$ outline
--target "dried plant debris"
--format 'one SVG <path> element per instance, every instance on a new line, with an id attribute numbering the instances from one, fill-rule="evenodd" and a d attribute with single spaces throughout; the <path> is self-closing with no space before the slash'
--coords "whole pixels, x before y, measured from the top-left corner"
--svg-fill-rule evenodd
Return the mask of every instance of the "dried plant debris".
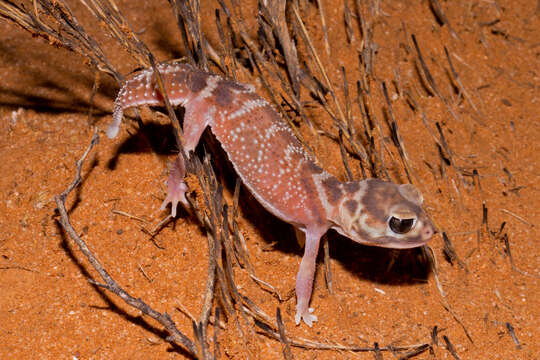
<path id="1" fill-rule="evenodd" d="M 220 0 L 213 19 L 202 19 L 199 0 L 170 0 L 170 5 L 183 43 L 187 61 L 205 70 L 220 72 L 233 79 L 247 75 L 260 80 L 260 85 L 309 152 L 321 133 L 333 140 L 341 155 L 342 177 L 349 180 L 371 176 L 386 179 L 405 175 L 410 182 L 420 182 L 409 151 L 414 147 L 403 139 L 400 108 L 404 106 L 420 117 L 431 136 L 426 137 L 439 152 L 442 178 L 454 168 L 458 176 L 471 176 L 477 184 L 482 202 L 482 233 L 503 243 L 505 253 L 514 268 L 509 239 L 502 224 L 498 232 L 490 231 L 487 208 L 476 169 L 471 175 L 455 164 L 461 157 L 450 148 L 445 127 L 452 119 L 462 123 L 461 116 L 439 89 L 414 34 L 410 37 L 415 48 L 408 53 L 414 58 L 419 79 L 407 79 L 399 65 L 394 68 L 393 78 L 383 79 L 376 75 L 378 45 L 374 39 L 375 27 L 383 14 L 378 1 L 345 1 L 341 22 L 346 35 L 344 42 L 357 48 L 359 62 L 355 71 L 331 61 L 332 49 L 324 2 L 259 1 L 256 36 L 249 28 L 237 0 Z M 178 151 L 184 155 L 189 172 L 197 178 L 202 192 L 202 199 L 187 198 L 191 205 L 190 213 L 206 235 L 208 244 L 208 264 L 206 281 L 199 317 L 191 315 L 192 331 L 191 338 L 180 331 L 167 313 L 159 313 L 142 300 L 132 297 L 110 276 L 72 226 L 65 205 L 67 196 L 81 184 L 81 165 L 98 140 L 95 135 L 83 157 L 78 161 L 75 179 L 66 190 L 55 198 L 63 228 L 102 278 L 103 284 L 90 279 L 93 284 L 119 296 L 123 301 L 159 322 L 168 332 L 167 340 L 183 348 L 191 356 L 204 359 L 218 358 L 223 355 L 220 345 L 220 325 L 231 323 L 244 345 L 246 354 L 254 354 L 254 338 L 263 334 L 280 342 L 284 359 L 293 359 L 292 347 L 321 350 L 371 352 L 376 359 L 383 358 L 383 352 L 391 352 L 396 358 L 409 359 L 440 346 L 439 327 L 433 327 L 430 341 L 401 346 L 386 345 L 360 346 L 318 341 L 293 336 L 283 323 L 280 307 L 273 318 L 265 312 L 236 285 L 235 268 L 242 269 L 256 284 L 282 302 L 286 300 L 273 286 L 257 276 L 238 223 L 240 182 L 236 183 L 232 206 L 224 199 L 223 186 L 217 179 L 206 152 L 202 161 L 197 157 L 188 158 L 183 149 L 180 123 L 169 101 L 154 55 L 139 38 L 114 2 L 107 0 L 90 0 L 82 2 L 90 13 L 104 25 L 103 30 L 130 54 L 139 66 L 152 67 L 169 116 L 174 126 Z M 64 1 L 35 0 L 32 9 L 7 1 L 0 1 L 0 14 L 54 45 L 64 47 L 87 58 L 92 66 L 122 82 L 123 77 L 109 61 L 100 45 L 86 31 Z M 442 102 L 452 117 L 446 122 L 429 121 L 421 103 L 422 86 L 426 93 Z M 443 46 L 449 70 L 446 79 L 477 114 L 478 110 L 454 66 L 451 53 Z M 300 6 L 316 6 L 323 36 L 317 43 Z M 438 0 L 430 0 L 428 5 L 439 23 L 447 27 L 452 37 L 459 39 Z M 443 255 L 468 273 L 467 265 L 459 258 L 449 237 L 443 232 Z M 213 48 L 203 30 L 202 22 L 215 24 L 221 44 Z M 463 323 L 447 303 L 435 269 L 435 281 L 443 297 L 443 306 L 461 326 L 472 343 L 472 338 Z M 328 242 L 324 241 L 325 274 L 329 292 L 333 289 Z M 148 233 L 152 240 L 172 219 L 168 217 Z M 448 337 L 443 335 L 444 348 L 455 358 L 460 359 Z M 313 109 L 327 118 L 328 129 L 312 117 Z M 521 346 L 511 324 L 506 322 L 506 328 L 517 348 Z M 308 126 L 314 136 L 308 144 L 302 136 L 303 125 Z M 386 84 L 396 86 L 397 96 L 391 98 Z M 425 250 L 434 267 L 435 259 L 432 249 Z"/>
<path id="2" fill-rule="evenodd" d="M 4 1 L 0 2 L 0 15 L 14 22 L 34 35 L 45 38 L 51 45 L 64 47 L 85 57 L 90 61 L 92 65 L 111 75 L 120 83 L 124 79 L 114 68 L 111 64 L 100 46 L 86 31 L 71 11 L 68 5 L 62 0 L 52 2 L 45 0 L 36 0 L 33 5 L 33 10 L 25 8 L 24 5 L 17 5 L 13 2 L 9 1 Z"/>
<path id="3" fill-rule="evenodd" d="M 446 347 L 446 348 L 451 355 L 457 360 L 461 360 L 456 351 L 455 348 L 446 335 L 443 335 L 443 339 L 445 343 Z"/>
<path id="4" fill-rule="evenodd" d="M 444 231 L 442 235 L 443 236 L 444 244 L 443 252 L 446 258 L 450 264 L 453 264 L 455 260 L 461 268 L 468 272 L 468 270 L 466 264 L 458 257 L 453 245 L 448 236 Z"/>
<path id="5" fill-rule="evenodd" d="M 459 122 L 463 121 L 462 120 L 439 90 L 431 73 L 423 57 L 418 43 L 414 34 L 411 35 L 411 37 L 416 51 L 418 62 L 419 60 L 422 78 L 428 86 L 424 86 L 428 92 L 437 96 L 443 103 L 451 115 L 455 119 Z"/>
<path id="6" fill-rule="evenodd" d="M 509 322 L 506 322 L 506 328 L 516 346 L 516 349 L 521 349 L 521 345 L 515 333 L 514 328 Z"/>
<path id="7" fill-rule="evenodd" d="M 447 25 L 449 30 L 451 34 L 455 39 L 459 40 L 459 37 L 455 32 L 444 12 L 438 0 L 430 0 L 430 7 L 435 15 L 439 23 L 443 25 Z"/>
<path id="8" fill-rule="evenodd" d="M 296 48 L 292 40 L 287 26 L 286 15 L 286 9 L 288 2 L 284 0 L 277 0 L 279 1 L 259 2 L 260 10 L 263 18 L 267 21 L 279 40 L 280 45 L 283 50 L 289 76 L 295 96 L 300 96 L 299 73 L 299 62 Z"/>
<path id="9" fill-rule="evenodd" d="M 285 330 L 285 327 L 282 321 L 281 315 L 281 311 L 278 307 L 276 310 L 276 319 L 278 327 L 280 339 L 281 344 L 282 342 L 282 347 L 283 355 L 286 360 L 291 360 L 294 358 L 291 351 L 290 344 L 287 338 Z"/>
<path id="10" fill-rule="evenodd" d="M 83 162 L 97 143 L 99 138 L 96 131 L 93 136 L 89 146 L 81 158 L 76 164 L 76 174 L 72 182 L 65 191 L 55 197 L 55 201 L 60 215 L 59 221 L 63 228 L 69 236 L 78 246 L 81 251 L 100 276 L 105 283 L 100 283 L 93 280 L 89 279 L 91 283 L 99 287 L 110 291 L 118 296 L 127 304 L 137 309 L 162 324 L 170 334 L 168 340 L 185 348 L 191 355 L 195 356 L 197 352 L 195 343 L 185 335 L 177 329 L 176 325 L 167 313 L 161 313 L 155 310 L 140 299 L 135 298 L 128 293 L 113 279 L 88 247 L 86 243 L 78 234 L 71 224 L 70 218 L 65 205 L 67 197 L 71 192 L 81 184 L 82 179 L 81 175 Z"/>

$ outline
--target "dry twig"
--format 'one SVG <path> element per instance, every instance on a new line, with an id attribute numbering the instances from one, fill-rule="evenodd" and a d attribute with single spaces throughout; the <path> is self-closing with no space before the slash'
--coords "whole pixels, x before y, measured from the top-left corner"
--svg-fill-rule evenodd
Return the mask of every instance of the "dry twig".
<path id="1" fill-rule="evenodd" d="M 76 174 L 72 182 L 65 191 L 55 197 L 55 201 L 60 215 L 59 221 L 63 229 L 76 244 L 95 270 L 97 271 L 105 283 L 99 283 L 91 279 L 88 280 L 93 284 L 110 291 L 118 296 L 127 304 L 137 309 L 160 323 L 171 335 L 166 339 L 183 347 L 194 357 L 197 353 L 194 342 L 178 330 L 174 322 L 167 313 L 161 313 L 156 311 L 139 298 L 135 298 L 121 288 L 118 284 L 109 274 L 90 250 L 84 240 L 79 236 L 77 231 L 72 227 L 68 213 L 65 206 L 67 196 L 80 184 L 82 179 L 81 174 L 84 161 L 99 139 L 96 131 L 93 136 L 89 146 L 81 158 L 76 163 Z"/>

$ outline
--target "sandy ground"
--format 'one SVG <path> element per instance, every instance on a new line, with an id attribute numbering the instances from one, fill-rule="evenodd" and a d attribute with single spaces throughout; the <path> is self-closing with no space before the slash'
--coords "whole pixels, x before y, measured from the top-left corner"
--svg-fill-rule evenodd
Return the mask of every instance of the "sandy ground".
<path id="1" fill-rule="evenodd" d="M 280 306 L 288 336 L 356 346 L 397 346 L 431 342 L 435 326 L 438 342 L 416 359 L 454 359 L 449 347 L 462 359 L 537 359 L 540 353 L 538 320 L 540 316 L 540 259 L 538 249 L 540 150 L 540 14 L 534 1 L 440 1 L 451 26 L 438 23 L 427 1 L 410 4 L 406 1 L 380 2 L 372 39 L 377 46 L 374 68 L 375 78 L 387 82 L 396 120 L 429 212 L 440 230 L 429 243 L 438 263 L 438 280 L 445 296 L 437 289 L 436 278 L 418 249 L 397 252 L 358 245 L 333 232 L 329 234 L 335 290 L 330 295 L 319 268 L 312 303 L 320 319 L 314 328 L 294 325 L 294 298 L 281 302 L 250 280 L 243 269 L 234 269 L 240 289 L 272 317 Z M 184 358 L 187 354 L 167 342 L 162 327 L 87 281 L 97 275 L 58 224 L 53 197 L 65 189 L 74 175 L 74 162 L 82 155 L 94 131 L 87 118 L 95 75 L 80 56 L 37 39 L 4 19 L 0 21 L 0 223 L 0 359 L 113 359 Z M 140 297 L 157 310 L 169 312 L 181 331 L 192 336 L 191 320 L 178 310 L 179 304 L 197 317 L 200 312 L 208 268 L 207 241 L 194 219 L 185 214 L 152 239 L 141 228 L 150 229 L 167 214 L 158 210 L 164 195 L 170 144 L 159 138 L 149 144 L 155 133 L 123 125 L 119 139 L 109 140 L 104 135 L 118 86 L 103 73 L 93 104 L 91 117 L 101 131 L 101 140 L 83 167 L 84 182 L 68 202 L 73 225 L 115 279 L 136 297 Z M 274 286 L 285 298 L 294 287 L 294 279 L 302 252 L 295 241 L 292 229 L 267 213 L 243 189 L 240 223 L 257 276 Z M 312 2 L 304 5 L 304 19 L 334 86 L 342 90 L 341 66 L 346 69 L 352 89 L 360 73 L 357 53 L 361 37 L 353 17 L 355 37 L 351 45 L 346 42 L 343 1 L 324 0 L 331 53 L 325 51 L 318 9 Z M 184 55 L 180 34 L 165 1 L 139 6 L 129 1 L 118 1 L 120 9 L 160 61 Z M 281 345 L 253 329 L 243 341 L 232 321 L 218 335 L 220 358 L 282 358 Z M 137 63 L 105 35 L 81 4 L 73 1 L 73 10 L 106 50 L 110 60 L 124 75 L 133 70 Z M 345 174 L 335 141 L 313 135 L 303 122 L 299 129 L 326 169 L 344 180 Z M 426 62 L 448 106 L 421 87 L 410 34 L 416 36 Z M 298 359 L 374 358 L 374 354 L 292 348 Z M 212 3 L 202 2 L 201 21 L 211 43 L 219 50 Z M 458 95 L 443 48 L 446 47 L 468 97 Z M 407 182 L 398 157 L 388 157 L 387 167 L 396 181 Z M 315 106 L 308 112 L 321 128 L 331 129 L 330 118 Z M 373 88 L 374 111 L 382 120 L 386 104 L 379 88 Z M 440 158 L 438 123 L 450 152 L 451 167 Z M 458 257 L 450 260 L 444 251 L 443 230 L 448 236 Z M 166 118 L 143 109 L 143 121 L 166 124 Z M 248 22 L 254 23 L 255 6 L 251 1 L 242 10 Z M 422 112 L 407 103 L 403 89 L 412 94 Z M 350 108 L 354 120 L 361 121 L 357 101 Z M 359 160 L 351 158 L 353 174 L 360 178 Z M 142 222 L 112 212 L 116 210 L 142 218 Z M 386 351 L 380 355 L 388 360 L 398 356 Z M 483 221 L 483 204 L 487 210 L 487 226 Z M 261 84 L 251 80 L 265 97 Z"/>

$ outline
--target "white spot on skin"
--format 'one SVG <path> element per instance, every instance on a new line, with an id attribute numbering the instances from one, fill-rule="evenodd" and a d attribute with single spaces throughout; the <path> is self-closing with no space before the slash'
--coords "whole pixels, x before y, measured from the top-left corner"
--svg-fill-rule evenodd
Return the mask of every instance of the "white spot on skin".
<path id="1" fill-rule="evenodd" d="M 287 126 L 267 101 L 254 95 L 247 95 L 255 90 L 254 86 L 241 84 L 245 88 L 240 90 L 236 87 L 232 91 L 233 97 L 231 106 L 226 110 L 210 109 L 214 104 L 212 97 L 214 91 L 222 79 L 218 76 L 208 77 L 206 86 L 197 94 L 193 94 L 185 84 L 179 81 L 181 72 L 196 71 L 188 65 L 182 64 L 159 64 L 158 68 L 167 87 L 172 106 L 185 105 L 196 98 L 204 101 L 196 106 L 208 106 L 207 110 L 202 110 L 204 123 L 211 124 L 212 129 L 222 134 L 219 138 L 238 172 L 248 187 L 259 201 L 272 212 L 286 221 L 294 221 L 295 213 L 310 213 L 305 206 L 308 197 L 299 173 L 306 160 L 311 161 L 300 144 L 289 139 L 293 137 L 291 129 Z M 125 88 L 133 92 L 124 104 L 124 100 L 116 102 L 124 109 L 135 105 L 159 103 L 156 91 L 149 91 L 155 84 L 153 70 L 144 70 L 133 77 Z M 244 121 L 258 108 L 256 116 L 261 118 L 260 124 Z M 118 94 L 125 100 L 125 91 Z M 283 148 L 276 150 L 276 144 Z M 249 126 L 259 127 L 254 129 Z"/>
<path id="2" fill-rule="evenodd" d="M 191 99 L 197 97 L 202 101 L 196 105 L 201 107 L 200 111 L 193 111 L 198 115 L 186 120 L 196 121 L 191 127 L 201 129 L 203 125 L 198 122 L 210 123 L 223 147 L 246 185 L 261 204 L 273 213 L 284 220 L 298 225 L 305 230 L 308 225 L 316 225 L 312 207 L 315 200 L 324 201 L 319 188 L 314 194 L 310 184 L 329 176 L 327 173 L 313 172 L 309 165 L 312 161 L 299 142 L 294 139 L 291 130 L 283 123 L 279 121 L 279 117 L 266 101 L 254 96 L 248 96 L 241 90 L 234 89 L 234 97 L 228 113 L 224 110 L 217 111 L 211 96 L 215 88 L 209 79 L 205 88 L 195 95 L 183 84 L 172 83 L 169 90 L 172 105 L 189 104 Z M 115 112 L 121 117 L 121 109 L 138 104 L 150 104 L 157 101 L 155 91 L 151 96 L 141 88 L 149 88 L 148 83 L 152 78 L 150 70 L 136 76 L 137 83 L 129 84 L 128 101 L 125 101 L 126 92 L 120 92 L 120 98 L 115 103 Z M 186 65 L 159 65 L 166 77 L 174 76 L 179 72 L 195 71 Z M 259 109 L 255 115 L 258 121 L 247 122 L 248 118 L 255 109 Z M 247 91 L 254 90 L 246 87 Z"/>
<path id="3" fill-rule="evenodd" d="M 254 109 L 259 107 L 263 107 L 269 105 L 267 101 L 259 98 L 260 99 L 245 101 L 240 109 L 236 111 L 229 114 L 228 116 L 229 120 L 232 120 L 236 118 L 244 115 L 250 112 Z M 242 122 L 240 126 L 245 126 Z"/>

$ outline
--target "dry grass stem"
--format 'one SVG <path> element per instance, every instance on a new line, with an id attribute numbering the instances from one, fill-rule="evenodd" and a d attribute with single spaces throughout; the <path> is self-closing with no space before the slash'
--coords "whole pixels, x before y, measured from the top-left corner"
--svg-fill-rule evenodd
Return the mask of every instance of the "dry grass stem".
<path id="1" fill-rule="evenodd" d="M 59 221 L 63 228 L 72 240 L 76 243 L 83 254 L 105 282 L 104 284 L 98 283 L 90 278 L 89 281 L 95 285 L 110 291 L 120 297 L 126 304 L 139 310 L 144 314 L 149 316 L 164 326 L 171 336 L 167 340 L 176 343 L 186 349 L 191 355 L 195 356 L 197 354 L 195 344 L 188 337 L 179 331 L 173 321 L 167 313 L 160 313 L 156 311 L 139 298 L 135 298 L 121 288 L 118 284 L 109 274 L 90 250 L 86 244 L 71 225 L 70 218 L 66 209 L 65 205 L 67 197 L 74 189 L 80 185 L 82 179 L 81 174 L 84 161 L 90 152 L 97 143 L 99 138 L 96 131 L 87 149 L 81 158 L 76 163 L 76 174 L 74 179 L 65 191 L 55 197 L 55 201 L 60 215 Z"/>

